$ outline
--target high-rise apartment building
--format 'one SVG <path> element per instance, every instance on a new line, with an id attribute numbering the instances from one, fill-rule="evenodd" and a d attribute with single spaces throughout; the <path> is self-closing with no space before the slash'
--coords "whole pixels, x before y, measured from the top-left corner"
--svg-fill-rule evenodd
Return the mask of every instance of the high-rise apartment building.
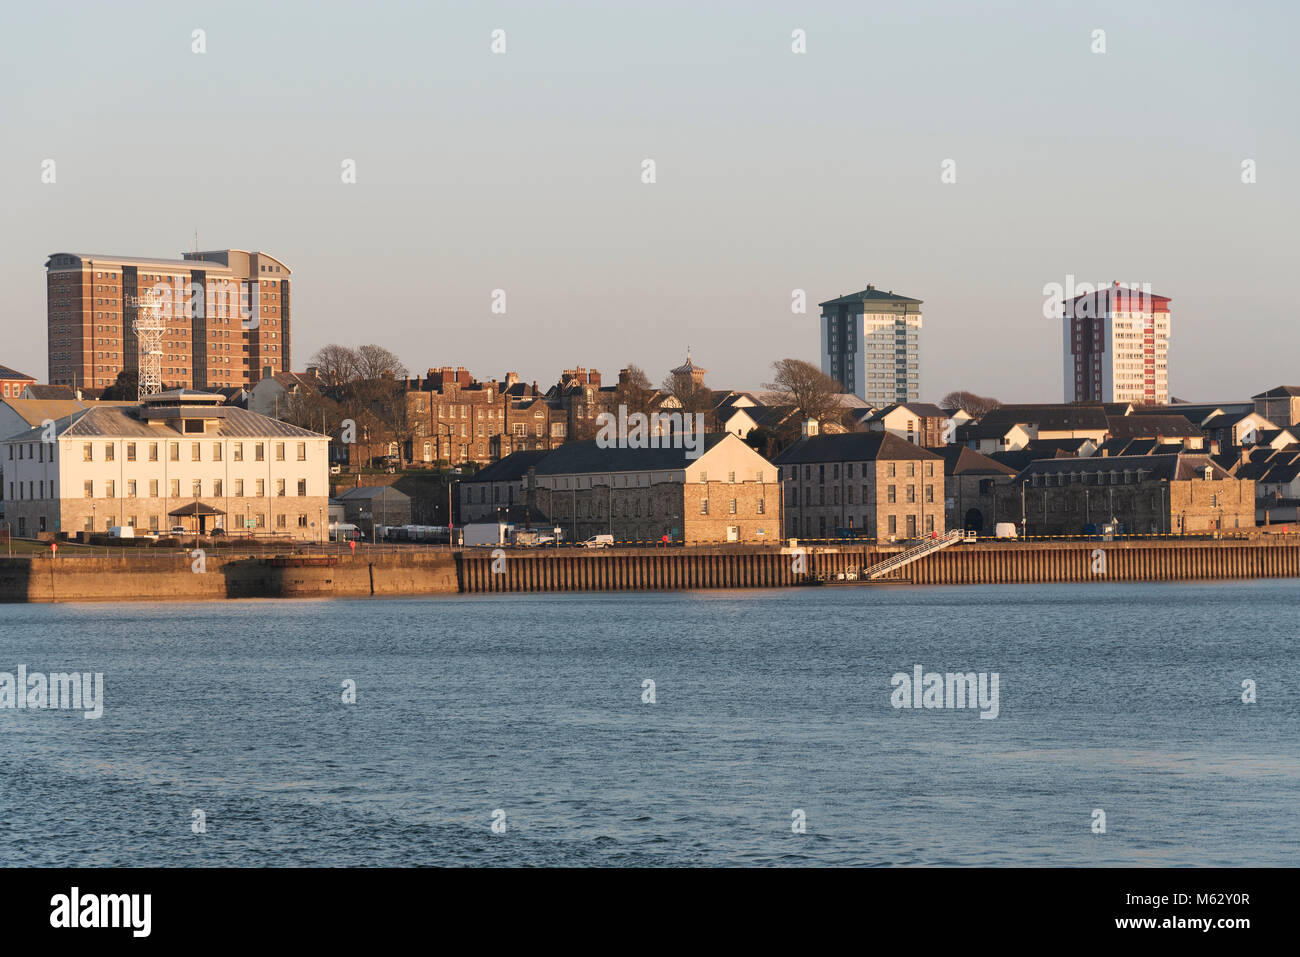
<path id="1" fill-rule="evenodd" d="M 1063 321 L 1064 397 L 1067 402 L 1090 401 L 1164 404 L 1168 402 L 1168 350 L 1171 331 L 1170 298 L 1153 294 L 1149 290 L 1122 286 L 1116 281 L 1110 286 L 1065 301 Z"/>
<path id="2" fill-rule="evenodd" d="M 878 289 L 869 283 L 865 290 L 821 303 L 821 366 L 823 372 L 840 382 L 845 392 L 852 392 L 875 407 L 915 401 L 919 398 L 919 334 L 922 326 L 921 301 Z"/>
<path id="3" fill-rule="evenodd" d="M 134 297 L 150 295 L 160 299 L 166 321 L 161 373 L 165 386 L 202 389 L 254 385 L 268 368 L 272 374 L 290 369 L 290 268 L 266 253 L 229 249 L 182 254 L 181 260 L 65 253 L 51 254 L 46 262 L 47 278 L 49 383 L 97 389 L 112 385 L 120 371 L 138 369 L 138 344 L 132 327 L 137 311 Z"/>

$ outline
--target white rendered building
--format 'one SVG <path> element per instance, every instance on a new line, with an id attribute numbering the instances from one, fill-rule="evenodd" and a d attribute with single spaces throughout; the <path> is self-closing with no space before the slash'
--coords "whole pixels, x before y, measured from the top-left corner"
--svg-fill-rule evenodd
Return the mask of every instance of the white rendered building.
<path id="1" fill-rule="evenodd" d="M 221 396 L 187 390 L 174 390 L 149 397 L 143 405 L 98 405 L 55 419 L 0 442 L 4 468 L 5 517 L 14 535 L 30 538 L 42 533 L 104 532 L 117 525 L 164 533 L 177 524 L 190 532 L 210 533 L 216 527 L 232 533 L 271 534 L 309 540 L 321 538 L 328 513 L 328 437 L 242 409 L 221 405 Z"/>
<path id="2" fill-rule="evenodd" d="M 1168 402 L 1168 351 L 1171 332 L 1169 298 L 1152 294 L 1149 290 L 1126 287 L 1116 283 L 1065 302 L 1063 320 L 1064 398 L 1066 402 L 1088 401 L 1163 404 Z"/>

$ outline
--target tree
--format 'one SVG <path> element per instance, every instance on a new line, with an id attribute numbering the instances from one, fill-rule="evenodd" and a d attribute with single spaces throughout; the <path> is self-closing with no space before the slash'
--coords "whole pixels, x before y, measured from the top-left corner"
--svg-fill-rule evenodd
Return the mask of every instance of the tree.
<path id="1" fill-rule="evenodd" d="M 981 396 L 965 390 L 958 390 L 949 393 L 942 398 L 940 406 L 947 409 L 959 408 L 977 419 L 998 407 L 1002 404 L 995 398 Z"/>
<path id="2" fill-rule="evenodd" d="M 615 406 L 625 406 L 628 414 L 638 413 L 649 414 L 655 410 L 655 391 L 643 369 L 634 364 L 629 364 L 620 374 L 618 386 L 615 391 Z"/>
<path id="3" fill-rule="evenodd" d="M 774 375 L 772 381 L 762 386 L 769 393 L 763 398 L 770 405 L 794 405 L 803 419 L 813 419 L 820 423 L 831 421 L 839 421 L 844 412 L 841 396 L 842 388 L 839 382 L 821 371 L 818 367 L 802 360 L 787 358 L 773 362 Z"/>
<path id="4" fill-rule="evenodd" d="M 715 404 L 712 391 L 702 381 L 687 373 L 675 373 L 669 372 L 662 383 L 662 389 L 673 396 L 677 401 L 683 414 L 706 413 L 712 412 Z"/>
<path id="5" fill-rule="evenodd" d="M 330 385 L 339 385 L 349 382 L 358 376 L 360 367 L 360 358 L 356 350 L 337 344 L 327 344 L 318 350 L 311 360 L 311 364 L 317 367 L 322 378 Z"/>
<path id="6" fill-rule="evenodd" d="M 138 376 L 136 370 L 124 369 L 118 373 L 114 384 L 106 388 L 102 395 L 103 400 L 134 401 L 138 399 Z"/>

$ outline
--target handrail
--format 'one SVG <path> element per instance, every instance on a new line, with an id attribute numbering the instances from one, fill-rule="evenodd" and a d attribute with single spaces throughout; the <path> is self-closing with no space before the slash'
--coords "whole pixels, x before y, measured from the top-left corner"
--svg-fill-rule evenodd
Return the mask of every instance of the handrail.
<path id="1" fill-rule="evenodd" d="M 931 539 L 868 567 L 865 571 L 865 576 L 869 579 L 874 579 L 957 542 L 966 540 L 966 533 L 962 530 L 954 529 L 941 538 Z"/>

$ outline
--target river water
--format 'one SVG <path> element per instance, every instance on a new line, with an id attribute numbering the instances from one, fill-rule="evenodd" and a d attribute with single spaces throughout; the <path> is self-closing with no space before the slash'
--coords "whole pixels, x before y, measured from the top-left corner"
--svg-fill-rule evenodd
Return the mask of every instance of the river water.
<path id="1" fill-rule="evenodd" d="M 845 587 L 715 592 L 524 595 L 368 600 L 0 606 L 0 673 L 102 672 L 103 716 L 87 721 L 79 711 L 0 708 L 0 858 L 8 865 L 1095 865 L 1289 865 L 1300 857 L 1300 583 L 1266 582 L 929 587 Z M 922 671 L 998 674 L 997 718 L 981 718 L 981 708 L 900 708 L 893 676 Z M 1243 681 L 1254 681 L 1255 703 L 1243 703 Z M 345 682 L 355 682 L 356 703 L 344 703 Z"/>

